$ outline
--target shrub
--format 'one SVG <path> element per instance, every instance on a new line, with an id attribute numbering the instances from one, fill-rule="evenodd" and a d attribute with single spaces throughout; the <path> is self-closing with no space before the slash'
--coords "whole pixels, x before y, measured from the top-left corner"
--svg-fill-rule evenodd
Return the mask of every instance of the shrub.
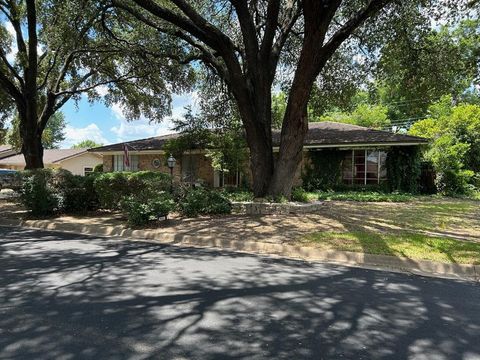
<path id="1" fill-rule="evenodd" d="M 127 215 L 127 221 L 129 225 L 135 227 L 147 225 L 151 221 L 157 220 L 162 216 L 167 216 L 175 207 L 174 203 L 170 195 L 166 193 L 159 193 L 155 198 L 147 199 L 149 200 L 142 199 L 134 195 L 127 196 L 122 199 L 121 204 L 122 211 Z"/>
<path id="2" fill-rule="evenodd" d="M 310 193 L 306 191 L 301 187 L 296 187 L 298 188 L 294 188 L 292 192 L 291 199 L 294 201 L 306 203 L 317 199 L 317 195 L 314 193 Z"/>
<path id="3" fill-rule="evenodd" d="M 68 171 L 63 169 L 56 170 L 42 169 L 43 170 L 27 171 L 23 173 L 23 186 L 21 200 L 25 207 L 31 211 L 31 213 L 37 216 L 45 216 L 60 212 L 70 213 L 85 212 L 89 210 L 95 210 L 98 206 L 98 198 L 93 186 L 94 177 L 90 176 L 86 177 L 75 175 Z"/>
<path id="4" fill-rule="evenodd" d="M 154 197 L 158 192 L 170 190 L 171 183 L 170 176 L 163 173 L 151 171 L 142 171 L 133 173 L 125 172 L 101 173 L 94 181 L 94 187 L 98 195 L 101 207 L 105 209 L 116 209 L 120 208 L 120 203 L 123 198 L 130 195 L 134 195 L 141 196 L 146 199 Z"/>
<path id="5" fill-rule="evenodd" d="M 94 169 L 94 173 L 103 173 L 103 164 L 99 164 L 95 166 Z"/>
<path id="6" fill-rule="evenodd" d="M 239 188 L 226 187 L 223 191 L 224 196 L 231 201 L 238 202 L 246 202 L 253 201 L 254 197 L 254 195 L 252 192 Z"/>
<path id="7" fill-rule="evenodd" d="M 55 189 L 51 186 L 50 182 L 52 177 L 52 171 L 49 169 L 40 169 L 27 171 L 22 173 L 23 182 L 20 194 L 20 201 L 30 213 L 36 216 L 46 216 L 54 214 L 58 210 L 60 202 L 60 197 L 55 193 Z"/>
<path id="8" fill-rule="evenodd" d="M 231 203 L 224 195 L 219 192 L 205 189 L 206 188 L 194 188 L 186 190 L 184 194 L 180 197 L 179 209 L 182 214 L 186 216 L 193 217 L 202 214 L 227 214 L 231 212 Z"/>
<path id="9" fill-rule="evenodd" d="M 98 196 L 94 188 L 95 175 L 84 176 L 74 175 L 68 181 L 70 186 L 64 187 L 61 192 L 62 196 L 62 210 L 67 213 L 84 213 L 90 210 L 96 210 L 99 206 Z"/>
<path id="10" fill-rule="evenodd" d="M 94 183 L 94 187 L 99 199 L 100 207 L 106 209 L 118 209 L 121 201 L 123 197 L 128 196 L 131 192 L 128 185 L 127 173 L 117 172 L 111 173 L 105 173 L 100 175 L 95 179 Z"/>
<path id="11" fill-rule="evenodd" d="M 153 196 L 160 191 L 169 192 L 172 184 L 170 175 L 164 173 L 151 171 L 139 171 L 141 172 L 127 173 L 128 188 L 132 191 L 136 192 L 140 190 L 148 196 L 152 195 Z"/>

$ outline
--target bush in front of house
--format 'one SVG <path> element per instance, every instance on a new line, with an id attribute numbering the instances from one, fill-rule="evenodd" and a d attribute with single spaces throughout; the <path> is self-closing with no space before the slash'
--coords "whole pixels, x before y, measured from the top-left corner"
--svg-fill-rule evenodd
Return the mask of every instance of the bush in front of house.
<path id="1" fill-rule="evenodd" d="M 232 206 L 229 200 L 224 195 L 219 192 L 203 188 L 192 188 L 188 189 L 185 189 L 179 200 L 179 205 L 178 203 L 179 210 L 184 216 L 193 217 L 200 215 L 227 214 L 231 213 Z"/>
<path id="2" fill-rule="evenodd" d="M 120 203 L 124 197 L 141 193 L 143 197 L 148 198 L 154 197 L 158 192 L 169 191 L 171 184 L 171 179 L 170 175 L 153 171 L 141 171 L 139 172 L 119 172 L 105 173 L 98 175 L 94 182 L 94 186 L 95 190 L 98 194 L 101 208 L 114 210 L 121 208 Z"/>
<path id="3" fill-rule="evenodd" d="M 94 187 L 99 199 L 100 207 L 104 209 L 118 209 L 121 201 L 123 197 L 129 195 L 131 191 L 128 186 L 128 182 L 127 173 L 117 172 L 113 172 L 109 173 L 105 173 L 101 174 L 95 179 L 94 183 Z"/>
<path id="4" fill-rule="evenodd" d="M 148 225 L 149 222 L 157 220 L 161 217 L 168 216 L 169 213 L 174 210 L 175 204 L 169 193 L 161 192 L 154 197 L 149 199 L 142 198 L 142 196 L 131 195 L 123 198 L 121 202 L 121 208 L 127 217 L 127 222 L 129 226 L 136 227 Z"/>
<path id="5" fill-rule="evenodd" d="M 53 171 L 49 169 L 39 169 L 37 170 L 30 170 L 22 172 L 22 186 L 20 192 L 20 201 L 25 208 L 34 216 L 48 216 L 53 214 L 59 210 L 60 198 L 51 184 L 51 180 L 53 175 Z"/>
<path id="6" fill-rule="evenodd" d="M 56 213 L 76 213 L 85 212 L 89 210 L 94 210 L 98 208 L 98 200 L 97 195 L 93 187 L 94 178 L 91 175 L 86 177 L 75 175 L 68 171 L 63 169 L 54 170 L 48 169 L 41 169 L 32 171 L 26 171 L 22 173 L 23 183 L 21 194 L 21 202 L 34 216 L 47 216 Z"/>

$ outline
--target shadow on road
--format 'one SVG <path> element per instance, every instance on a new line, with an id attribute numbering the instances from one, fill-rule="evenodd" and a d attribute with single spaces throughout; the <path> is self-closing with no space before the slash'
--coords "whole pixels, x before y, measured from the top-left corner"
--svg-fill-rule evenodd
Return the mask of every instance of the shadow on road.
<path id="1" fill-rule="evenodd" d="M 286 260 L 201 249 L 174 247 L 136 242 L 87 238 L 72 235 L 25 230 L 0 228 L 0 359 L 48 359 L 57 358 L 80 359 L 145 359 L 149 358 L 222 359 L 299 359 L 303 358 L 392 359 L 418 358 L 463 359 L 480 357 L 480 289 L 474 284 Z"/>

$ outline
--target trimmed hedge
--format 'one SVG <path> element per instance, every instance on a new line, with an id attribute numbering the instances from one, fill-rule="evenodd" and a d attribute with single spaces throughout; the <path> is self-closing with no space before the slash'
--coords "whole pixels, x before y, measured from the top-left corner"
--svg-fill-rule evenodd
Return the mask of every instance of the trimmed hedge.
<path id="1" fill-rule="evenodd" d="M 108 209 L 120 209 L 122 199 L 131 195 L 141 196 L 147 199 L 162 191 L 170 191 L 171 177 L 164 173 L 149 171 L 142 171 L 140 172 L 120 172 L 104 173 L 95 178 L 94 187 L 98 195 L 101 208 Z"/>
<path id="2" fill-rule="evenodd" d="M 231 213 L 232 207 L 231 203 L 224 195 L 217 191 L 214 191 L 203 188 L 191 188 L 184 191 L 179 202 L 179 210 L 184 216 L 193 217 L 200 215 L 227 214 Z"/>

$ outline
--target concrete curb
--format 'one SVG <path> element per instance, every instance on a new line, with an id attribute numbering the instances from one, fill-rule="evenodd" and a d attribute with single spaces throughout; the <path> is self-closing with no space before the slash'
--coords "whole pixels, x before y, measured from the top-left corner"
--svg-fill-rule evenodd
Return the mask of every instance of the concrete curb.
<path id="1" fill-rule="evenodd" d="M 338 264 L 404 272 L 425 276 L 445 278 L 452 278 L 480 282 L 480 266 L 476 265 L 449 264 L 422 260 L 414 260 L 389 256 L 330 250 L 322 250 L 310 247 L 305 247 L 270 243 L 248 240 L 237 240 L 221 239 L 204 236 L 200 237 L 184 234 L 163 233 L 156 230 L 137 230 L 127 229 L 120 226 L 96 226 L 58 222 L 45 220 L 0 219 L 0 225 L 66 232 L 87 235 L 130 239 L 140 241 L 151 241 L 155 243 L 217 248 L 242 252 L 259 254 L 276 255 L 284 257 L 315 261 L 321 261 Z"/>

